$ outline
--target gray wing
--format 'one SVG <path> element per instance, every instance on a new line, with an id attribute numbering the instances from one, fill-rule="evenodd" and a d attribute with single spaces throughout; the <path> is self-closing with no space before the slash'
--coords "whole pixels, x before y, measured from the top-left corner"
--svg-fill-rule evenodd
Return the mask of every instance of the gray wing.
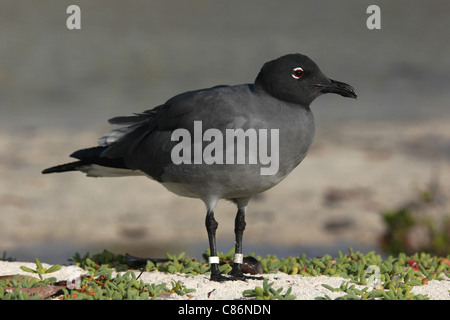
<path id="1" fill-rule="evenodd" d="M 171 134 L 175 129 L 184 128 L 192 132 L 194 120 L 201 120 L 206 127 L 223 128 L 234 126 L 239 118 L 239 110 L 230 109 L 231 101 L 227 102 L 231 93 L 244 91 L 247 95 L 249 91 L 247 84 L 233 87 L 225 86 L 215 87 L 208 89 L 187 92 L 173 97 L 164 104 L 153 109 L 129 116 L 116 117 L 109 120 L 110 124 L 121 125 L 118 129 L 112 130 L 99 139 L 98 143 L 101 147 L 106 147 L 102 154 L 103 157 L 114 158 L 122 158 L 127 167 L 134 170 L 141 170 L 159 182 L 165 167 L 172 163 L 171 156 L 171 150 L 179 142 L 171 140 Z M 221 112 L 222 117 L 217 117 L 218 108 L 229 108 L 226 113 Z"/>

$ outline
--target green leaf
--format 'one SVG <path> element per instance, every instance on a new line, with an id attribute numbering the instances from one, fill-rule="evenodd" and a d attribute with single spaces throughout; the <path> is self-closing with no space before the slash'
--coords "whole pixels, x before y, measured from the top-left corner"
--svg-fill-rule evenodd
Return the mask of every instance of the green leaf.
<path id="1" fill-rule="evenodd" d="M 47 269 L 46 273 L 51 273 L 57 271 L 61 269 L 61 266 L 57 264 L 55 265 L 54 265 L 48 269 Z"/>
<path id="2" fill-rule="evenodd" d="M 20 267 L 23 271 L 33 273 L 37 273 L 37 271 L 29 268 L 25 266 L 20 266 Z"/>

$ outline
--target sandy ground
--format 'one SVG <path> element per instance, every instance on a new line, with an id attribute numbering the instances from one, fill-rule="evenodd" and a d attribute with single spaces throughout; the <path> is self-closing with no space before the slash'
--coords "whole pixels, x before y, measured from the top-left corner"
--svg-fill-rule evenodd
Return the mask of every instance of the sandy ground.
<path id="1" fill-rule="evenodd" d="M 0 236 L 1 248 L 19 261 L 33 261 L 36 256 L 43 262 L 64 264 L 75 252 L 84 253 L 83 249 L 87 248 L 96 253 L 105 248 L 114 252 L 148 256 L 161 256 L 165 252 L 178 252 L 189 247 L 190 243 L 200 244 L 203 251 L 207 246 L 206 233 L 203 222 L 204 208 L 200 201 L 174 196 L 156 183 L 144 178 L 92 179 L 77 173 L 46 176 L 39 174 L 42 168 L 68 160 L 61 155 L 68 154 L 78 146 L 89 145 L 98 137 L 98 132 L 85 132 L 75 138 L 64 131 L 53 132 L 34 130 L 16 135 L 0 136 L 1 169 L 4 174 L 0 184 L 0 198 L 2 202 L 2 220 Z M 436 120 L 428 123 L 383 126 L 383 131 L 379 130 L 379 124 L 320 129 L 313 148 L 305 160 L 284 182 L 251 202 L 244 239 L 244 252 L 250 252 L 255 246 L 261 250 L 258 254 L 284 254 L 273 249 L 287 247 L 299 256 L 308 245 L 332 248 L 334 244 L 345 243 L 356 248 L 363 246 L 376 249 L 385 228 L 381 215 L 383 209 L 394 208 L 417 197 L 419 190 L 427 189 L 431 181 L 438 181 L 442 193 L 448 194 L 450 170 L 446 145 L 450 139 L 450 131 L 443 121 Z M 241 299 L 243 290 L 262 285 L 262 281 L 215 283 L 209 281 L 207 276 L 190 277 L 153 272 L 141 275 L 144 281 L 159 283 L 181 280 L 188 288 L 197 289 L 190 299 Z M 326 294 L 333 298 L 341 296 L 322 287 L 322 282 L 337 288 L 345 279 L 325 277 L 309 278 L 276 274 L 264 276 L 271 281 L 276 281 L 275 287 L 294 287 L 292 292 L 298 299 L 307 300 Z M 222 203 L 216 212 L 219 223 L 218 242 L 227 250 L 233 246 L 233 223 L 235 210 L 230 204 Z M 428 285 L 414 288 L 414 293 L 427 294 L 433 300 L 449 299 L 450 280 L 444 281 L 430 281 Z M 19 262 L 0 262 L 0 275 L 23 273 L 19 268 L 22 264 L 33 268 L 35 263 Z M 72 279 L 86 272 L 74 266 L 67 266 L 53 275 L 60 279 Z M 68 247 L 54 261 L 50 261 L 52 248 Z M 20 245 L 30 249 L 21 257 Z M 443 202 L 441 212 L 448 212 L 447 204 Z"/>
<path id="2" fill-rule="evenodd" d="M 262 286 L 264 280 L 230 281 L 220 283 L 209 281 L 208 275 L 194 276 L 189 276 L 181 274 L 168 274 L 160 272 L 143 272 L 139 279 L 147 283 L 153 283 L 157 284 L 164 283 L 170 284 L 172 280 L 176 282 L 181 281 L 188 289 L 195 289 L 195 292 L 189 293 L 189 297 L 172 294 L 169 299 L 210 300 L 230 300 L 243 299 L 243 291 L 249 289 L 253 289 L 257 286 Z M 285 293 L 288 288 L 292 287 L 291 295 L 295 295 L 298 300 L 310 300 L 327 295 L 333 299 L 345 295 L 341 292 L 332 292 L 321 285 L 326 284 L 334 288 L 338 288 L 347 279 L 336 277 L 319 276 L 317 277 L 305 277 L 298 275 L 289 275 L 281 273 L 263 275 L 269 283 L 274 282 L 273 289 L 283 288 L 282 293 Z M 450 300 L 450 279 L 440 281 L 436 280 L 430 281 L 427 285 L 413 287 L 412 293 L 427 295 L 432 300 Z M 86 271 L 75 266 L 67 266 L 56 272 L 44 276 L 47 277 L 55 277 L 59 280 L 73 280 L 81 275 L 86 274 Z M 4 262 L 0 261 L 0 275 L 25 274 L 20 268 L 20 266 L 26 266 L 30 268 L 36 268 L 35 263 L 9 262 Z M 43 264 L 47 269 L 51 265 Z"/>

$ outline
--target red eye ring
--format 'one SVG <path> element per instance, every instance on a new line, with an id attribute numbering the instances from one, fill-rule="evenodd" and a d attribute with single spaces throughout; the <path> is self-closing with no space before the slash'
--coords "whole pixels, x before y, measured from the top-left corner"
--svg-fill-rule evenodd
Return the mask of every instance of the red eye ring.
<path id="1" fill-rule="evenodd" d="M 292 76 L 295 79 L 299 79 L 304 76 L 304 71 L 301 67 L 297 67 L 293 69 Z"/>

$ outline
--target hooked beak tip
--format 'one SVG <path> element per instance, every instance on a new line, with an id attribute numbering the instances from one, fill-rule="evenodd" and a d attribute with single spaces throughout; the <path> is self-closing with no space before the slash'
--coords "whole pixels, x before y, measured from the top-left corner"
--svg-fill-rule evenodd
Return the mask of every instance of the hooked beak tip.
<path id="1" fill-rule="evenodd" d="M 357 99 L 357 95 L 353 87 L 348 84 L 334 80 L 330 79 L 330 83 L 326 84 L 316 84 L 313 86 L 320 88 L 321 93 L 335 93 L 340 95 L 344 97 L 347 97 Z"/>

